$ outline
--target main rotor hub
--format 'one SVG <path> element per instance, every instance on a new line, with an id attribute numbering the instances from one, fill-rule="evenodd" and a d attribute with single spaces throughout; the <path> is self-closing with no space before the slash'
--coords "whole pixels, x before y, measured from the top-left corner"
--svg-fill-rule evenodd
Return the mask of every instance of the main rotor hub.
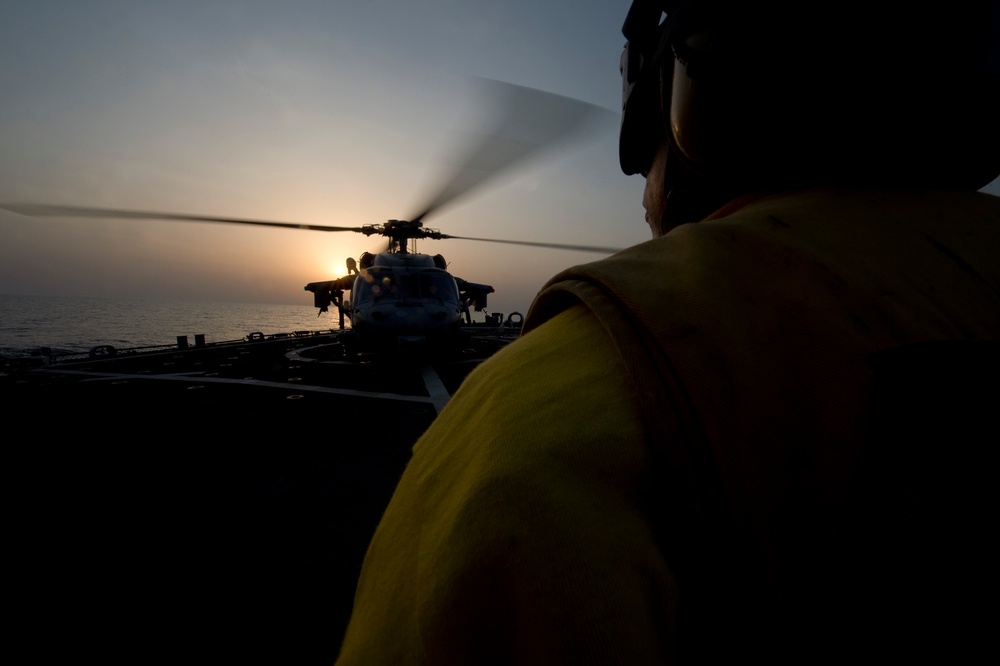
<path id="1" fill-rule="evenodd" d="M 409 221 L 405 220 L 389 220 L 381 225 L 364 225 L 360 231 L 368 236 L 375 235 L 381 235 L 390 238 L 390 251 L 407 252 L 407 240 L 412 239 L 432 238 L 439 239 L 443 237 L 438 229 L 424 228 L 422 222 L 418 220 Z"/>

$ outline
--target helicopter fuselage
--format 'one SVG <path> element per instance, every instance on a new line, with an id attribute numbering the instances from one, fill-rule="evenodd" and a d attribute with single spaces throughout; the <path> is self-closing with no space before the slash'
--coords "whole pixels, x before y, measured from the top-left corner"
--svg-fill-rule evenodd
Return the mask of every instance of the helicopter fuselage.
<path id="1" fill-rule="evenodd" d="M 408 252 L 383 252 L 362 255 L 359 272 L 335 280 L 307 284 L 305 289 L 314 293 L 316 306 L 324 313 L 332 303 L 352 323 L 348 338 L 360 348 L 381 350 L 406 348 L 451 350 L 461 347 L 463 316 L 468 322 L 470 305 L 478 311 L 485 306 L 486 294 L 494 292 L 492 286 L 465 282 L 446 271 L 444 257 Z M 341 298 L 349 288 L 349 299 Z"/>
<path id="2" fill-rule="evenodd" d="M 350 300 L 344 306 L 355 333 L 366 338 L 407 337 L 449 338 L 457 335 L 462 322 L 463 308 L 456 280 L 449 273 L 436 265 L 432 257 L 421 254 L 381 253 L 376 255 L 371 265 L 362 269 L 353 282 Z"/>

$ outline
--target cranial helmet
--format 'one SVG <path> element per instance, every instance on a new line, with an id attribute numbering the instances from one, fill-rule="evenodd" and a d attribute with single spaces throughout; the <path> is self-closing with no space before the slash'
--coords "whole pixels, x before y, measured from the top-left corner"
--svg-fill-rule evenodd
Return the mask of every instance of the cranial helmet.
<path id="1" fill-rule="evenodd" d="M 1000 0 L 968 1 L 929 9 L 902 2 L 837 3 L 733 0 L 634 0 L 622 29 L 627 42 L 622 56 L 623 108 L 619 147 L 620 165 L 625 174 L 645 173 L 661 140 L 669 141 L 667 187 L 696 190 L 700 187 L 731 194 L 752 190 L 833 182 L 981 188 L 1000 174 Z"/>

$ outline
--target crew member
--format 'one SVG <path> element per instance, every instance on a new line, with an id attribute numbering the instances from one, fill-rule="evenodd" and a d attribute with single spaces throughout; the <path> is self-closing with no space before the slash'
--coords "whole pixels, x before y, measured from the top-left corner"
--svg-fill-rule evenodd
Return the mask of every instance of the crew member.
<path id="1" fill-rule="evenodd" d="M 339 664 L 630 664 L 745 660 L 800 663 L 921 659 L 959 662 L 992 648 L 989 608 L 996 593 L 995 554 L 989 527 L 995 521 L 996 347 L 1000 338 L 1000 199 L 978 191 L 1000 174 L 1000 97 L 996 2 L 972 2 L 929 8 L 875 1 L 859 4 L 635 0 L 625 23 L 624 99 L 619 158 L 624 172 L 647 177 L 644 199 L 653 240 L 553 277 L 526 316 L 523 336 L 476 369 L 419 442 L 367 553 Z"/>

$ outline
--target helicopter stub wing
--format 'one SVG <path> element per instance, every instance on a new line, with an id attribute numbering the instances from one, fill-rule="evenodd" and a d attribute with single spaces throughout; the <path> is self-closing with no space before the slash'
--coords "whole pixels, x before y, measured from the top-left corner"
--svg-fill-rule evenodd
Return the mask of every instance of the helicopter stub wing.
<path id="1" fill-rule="evenodd" d="M 303 291 L 311 291 L 314 295 L 314 306 L 319 309 L 319 315 L 328 312 L 330 304 L 336 305 L 339 311 L 343 313 L 341 298 L 343 291 L 350 290 L 358 274 L 350 274 L 343 277 L 327 281 L 312 282 L 305 285 Z"/>
<path id="2" fill-rule="evenodd" d="M 490 285 L 469 282 L 463 279 L 455 277 L 456 284 L 459 288 L 463 301 L 467 299 L 469 304 L 477 312 L 483 311 L 487 304 L 487 298 L 489 293 L 495 293 L 494 287 Z"/>
<path id="3" fill-rule="evenodd" d="M 354 281 L 357 277 L 357 274 L 353 274 L 342 277 L 326 281 L 311 282 L 305 285 L 303 289 L 315 293 L 322 291 L 331 292 L 329 291 L 348 290 L 352 287 Z"/>

